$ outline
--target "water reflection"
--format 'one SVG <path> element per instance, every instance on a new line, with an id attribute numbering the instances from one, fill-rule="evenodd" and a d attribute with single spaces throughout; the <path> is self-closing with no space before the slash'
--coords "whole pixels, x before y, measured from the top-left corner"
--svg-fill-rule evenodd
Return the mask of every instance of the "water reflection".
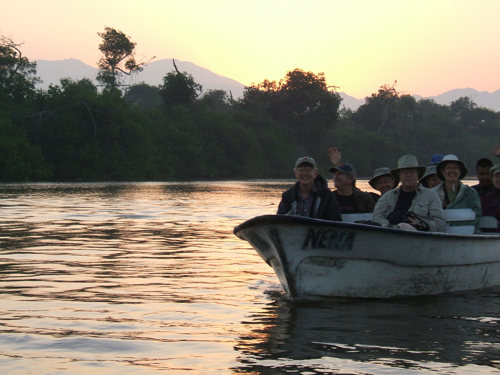
<path id="1" fill-rule="evenodd" d="M 3 297 L 0 306 L 0 363 L 3 373 L 20 374 L 35 372 L 39 374 L 69 373 L 86 373 L 99 368 L 101 372 L 145 374 L 160 371 L 171 374 L 190 372 L 194 374 L 226 373 L 235 363 L 233 346 L 240 322 L 250 306 L 254 307 L 267 298 L 260 286 L 274 282 L 272 270 L 265 268 L 256 254 L 232 234 L 233 226 L 261 212 L 272 213 L 275 209 L 275 195 L 261 196 L 257 203 L 250 198 L 254 193 L 243 183 L 199 183 L 181 184 L 144 183 L 138 184 L 42 184 L 0 185 L 0 291 Z"/>
<path id="2" fill-rule="evenodd" d="M 304 303 L 295 303 L 279 298 L 263 312 L 253 314 L 244 323 L 250 328 L 235 347 L 241 354 L 239 358 L 243 365 L 236 370 L 242 373 L 260 373 L 277 374 L 283 371 L 308 371 L 315 374 L 321 374 L 328 370 L 337 373 L 349 373 L 362 367 L 367 374 L 375 374 L 394 369 L 393 374 L 405 370 L 427 370 L 457 374 L 466 373 L 474 366 L 488 366 L 489 370 L 482 367 L 481 373 L 496 372 L 500 367 L 500 289 L 479 292 L 471 292 L 432 297 L 386 300 L 357 300 L 335 299 Z M 359 363 L 369 363 L 371 366 L 360 366 Z"/>
<path id="3" fill-rule="evenodd" d="M 14 184 L 0 185 L 0 360 L 1 371 L 10 375 L 31 373 L 44 374 L 101 372 L 121 374 L 173 374 L 286 373 L 353 373 L 373 374 L 415 369 L 440 373 L 493 372 L 499 364 L 499 297 L 497 291 L 405 300 L 376 301 L 330 300 L 306 304 L 293 303 L 283 298 L 282 290 L 274 273 L 247 244 L 232 235 L 233 227 L 254 216 L 275 213 L 282 192 L 292 181 L 235 182 L 200 183 L 64 184 Z"/>

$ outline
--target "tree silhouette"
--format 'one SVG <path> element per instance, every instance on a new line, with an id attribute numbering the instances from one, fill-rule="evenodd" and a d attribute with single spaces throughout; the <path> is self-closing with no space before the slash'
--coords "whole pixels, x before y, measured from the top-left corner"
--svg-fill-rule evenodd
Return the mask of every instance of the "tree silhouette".
<path id="1" fill-rule="evenodd" d="M 96 33 L 102 38 L 102 42 L 99 46 L 99 50 L 105 55 L 99 59 L 98 65 L 99 71 L 96 79 L 113 93 L 119 87 L 123 85 L 123 81 L 122 74 L 130 75 L 134 72 L 139 72 L 146 63 L 138 63 L 135 59 L 135 49 L 136 43 L 132 42 L 129 37 L 122 32 L 110 27 L 105 27 L 105 32 Z"/>

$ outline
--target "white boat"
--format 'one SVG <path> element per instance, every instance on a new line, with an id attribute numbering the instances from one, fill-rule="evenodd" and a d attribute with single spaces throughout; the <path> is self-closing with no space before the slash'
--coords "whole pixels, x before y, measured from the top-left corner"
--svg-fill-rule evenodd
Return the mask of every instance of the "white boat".
<path id="1" fill-rule="evenodd" d="M 473 290 L 500 285 L 500 237 L 496 234 L 464 234 L 409 231 L 355 223 L 326 221 L 295 216 L 275 215 L 264 215 L 249 220 L 234 228 L 235 235 L 249 242 L 267 264 L 273 268 L 287 294 L 292 298 L 339 297 L 383 298 L 401 296 L 431 295 L 450 292 Z"/>

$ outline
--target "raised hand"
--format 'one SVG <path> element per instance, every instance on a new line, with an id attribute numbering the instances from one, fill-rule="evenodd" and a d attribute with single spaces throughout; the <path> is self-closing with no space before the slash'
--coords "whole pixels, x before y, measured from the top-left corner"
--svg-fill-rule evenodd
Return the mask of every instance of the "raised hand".
<path id="1" fill-rule="evenodd" d="M 338 151 L 337 147 L 330 147 L 328 150 L 328 154 L 331 161 L 334 167 L 338 167 L 341 163 L 341 153 L 342 152 Z"/>

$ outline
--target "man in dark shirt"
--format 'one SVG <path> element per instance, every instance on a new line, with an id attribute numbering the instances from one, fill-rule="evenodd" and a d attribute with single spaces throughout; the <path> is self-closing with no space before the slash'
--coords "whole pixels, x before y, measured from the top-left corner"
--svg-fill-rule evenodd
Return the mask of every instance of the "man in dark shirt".
<path id="1" fill-rule="evenodd" d="M 354 168 L 349 164 L 340 164 L 339 166 L 331 168 L 328 170 L 334 174 L 333 180 L 336 190 L 333 192 L 340 207 L 340 212 L 344 214 L 357 213 L 369 213 L 373 212 L 375 204 L 372 198 L 367 193 L 363 192 L 356 188 L 356 174 Z"/>
<path id="2" fill-rule="evenodd" d="M 492 179 L 494 187 L 492 191 L 482 197 L 481 198 L 482 212 L 483 216 L 491 216 L 495 217 L 498 221 L 497 225 L 497 229 L 492 231 L 500 232 L 500 164 L 496 164 L 490 168 L 490 176 Z"/>
<path id="3" fill-rule="evenodd" d="M 493 182 L 490 176 L 490 169 L 493 165 L 492 161 L 487 158 L 483 158 L 478 160 L 476 164 L 476 173 L 479 183 L 480 184 L 470 186 L 475 189 L 480 197 L 481 197 L 490 192 L 494 190 Z"/>
<path id="4" fill-rule="evenodd" d="M 418 181 L 425 173 L 426 167 L 418 165 L 416 157 L 412 155 L 404 155 L 398 161 L 398 168 L 391 170 L 393 176 L 401 181 L 401 186 L 386 193 L 380 198 L 375 207 L 373 215 L 373 221 L 385 226 L 397 227 L 401 229 L 414 230 L 428 230 L 441 232 L 445 230 L 446 226 L 442 205 L 439 196 L 432 190 L 422 187 Z"/>

